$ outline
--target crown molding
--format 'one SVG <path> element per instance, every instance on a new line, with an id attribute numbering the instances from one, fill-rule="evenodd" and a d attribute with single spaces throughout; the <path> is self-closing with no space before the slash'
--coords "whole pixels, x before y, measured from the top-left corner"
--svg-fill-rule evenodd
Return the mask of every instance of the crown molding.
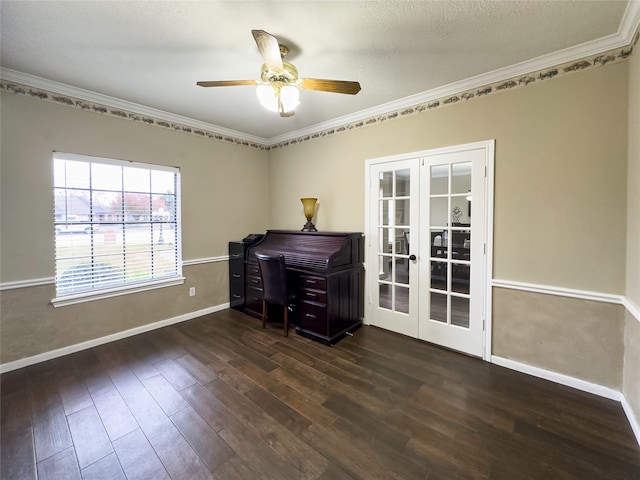
<path id="1" fill-rule="evenodd" d="M 640 27 L 640 0 L 629 0 L 626 11 L 622 18 L 618 32 L 619 35 L 626 39 L 629 45 L 634 40 L 634 36 Z"/>
<path id="2" fill-rule="evenodd" d="M 260 145 L 265 147 L 269 146 L 269 139 L 234 130 L 168 112 L 84 89 L 6 68 L 0 67 L 0 79 L 57 94 L 75 98 L 81 100 L 118 109 L 167 122 L 172 124 L 184 126 L 213 133 L 223 137 Z"/>

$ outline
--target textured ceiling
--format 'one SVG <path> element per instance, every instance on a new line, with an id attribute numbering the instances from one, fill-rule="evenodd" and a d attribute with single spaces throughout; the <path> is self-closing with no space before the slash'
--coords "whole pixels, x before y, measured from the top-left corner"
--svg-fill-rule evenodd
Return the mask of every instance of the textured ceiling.
<path id="1" fill-rule="evenodd" d="M 624 1 L 355 1 L 202 1 L 0 1 L 0 66 L 7 68 L 266 139 L 271 139 L 449 84 L 618 33 L 628 2 Z M 201 88 L 195 85 L 200 80 L 258 79 L 262 62 L 250 29 L 264 29 L 291 48 L 287 60 L 296 65 L 301 76 L 360 81 L 363 90 L 355 96 L 301 90 L 301 103 L 293 117 L 283 119 L 259 106 L 254 87 Z"/>

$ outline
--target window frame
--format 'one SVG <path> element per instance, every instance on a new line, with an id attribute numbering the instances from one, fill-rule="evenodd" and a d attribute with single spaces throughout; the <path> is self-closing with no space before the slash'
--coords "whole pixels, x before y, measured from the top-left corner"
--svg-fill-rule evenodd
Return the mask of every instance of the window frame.
<path id="1" fill-rule="evenodd" d="M 175 176 L 175 221 L 167 222 L 175 225 L 175 242 L 174 251 L 176 262 L 176 274 L 165 277 L 135 281 L 125 281 L 124 283 L 107 287 L 93 287 L 87 290 L 65 293 L 58 293 L 59 278 L 58 263 L 57 236 L 55 232 L 57 221 L 55 207 L 53 216 L 54 246 L 54 261 L 56 272 L 54 279 L 56 291 L 56 297 L 50 301 L 54 307 L 70 305 L 96 300 L 183 284 L 185 280 L 182 271 L 181 198 L 181 173 L 179 167 L 160 165 L 101 157 L 53 151 L 52 164 L 55 173 L 55 160 L 65 160 L 96 164 L 126 167 L 142 168 L 151 171 L 157 171 L 172 172 Z M 65 189 L 65 198 L 68 198 L 68 191 L 77 188 L 56 185 L 54 173 L 53 186 L 54 206 L 56 194 L 60 189 Z M 111 220 L 103 223 L 121 225 L 123 229 L 134 222 L 127 222 L 124 214 L 120 221 Z M 99 188 L 95 188 L 91 185 L 86 189 L 90 197 L 96 191 L 103 191 Z M 129 192 L 122 185 L 122 194 Z M 100 223 L 91 218 L 90 224 Z M 126 242 L 123 246 L 123 251 L 126 252 Z M 91 252 L 92 263 L 95 254 Z M 149 223 L 153 226 L 154 222 L 150 219 Z M 150 188 L 149 195 L 153 194 Z"/>

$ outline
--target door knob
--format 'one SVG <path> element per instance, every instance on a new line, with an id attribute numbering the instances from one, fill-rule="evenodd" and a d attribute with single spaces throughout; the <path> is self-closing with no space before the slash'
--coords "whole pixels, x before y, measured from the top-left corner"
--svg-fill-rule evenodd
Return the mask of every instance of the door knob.
<path id="1" fill-rule="evenodd" d="M 416 255 L 413 254 L 409 256 L 409 260 L 415 261 L 417 259 Z"/>

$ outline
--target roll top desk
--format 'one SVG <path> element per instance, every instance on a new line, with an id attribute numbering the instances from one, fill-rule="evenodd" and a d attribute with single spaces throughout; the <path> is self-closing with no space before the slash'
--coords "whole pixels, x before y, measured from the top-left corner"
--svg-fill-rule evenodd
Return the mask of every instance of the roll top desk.
<path id="1" fill-rule="evenodd" d="M 326 344 L 333 344 L 350 332 L 360 327 L 362 323 L 364 307 L 364 294 L 363 237 L 361 233 L 327 232 L 308 232 L 277 230 L 269 230 L 261 241 L 249 247 L 246 252 L 245 269 L 245 313 L 260 318 L 262 310 L 262 286 L 255 253 L 282 254 L 285 258 L 289 288 L 297 297 L 297 308 L 294 317 L 297 333 Z"/>

